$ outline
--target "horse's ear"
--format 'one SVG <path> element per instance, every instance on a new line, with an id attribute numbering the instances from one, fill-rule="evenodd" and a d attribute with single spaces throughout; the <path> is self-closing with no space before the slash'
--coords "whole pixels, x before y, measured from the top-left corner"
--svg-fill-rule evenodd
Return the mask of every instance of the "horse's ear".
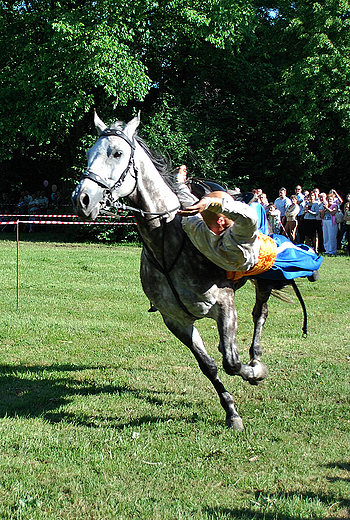
<path id="1" fill-rule="evenodd" d="M 107 125 L 100 119 L 95 110 L 94 113 L 94 123 L 96 128 L 99 135 L 107 128 Z"/>
<path id="2" fill-rule="evenodd" d="M 135 133 L 139 125 L 140 121 L 140 111 L 139 111 L 136 117 L 135 117 L 128 123 L 124 129 L 124 131 L 129 138 L 133 138 L 132 137 Z"/>

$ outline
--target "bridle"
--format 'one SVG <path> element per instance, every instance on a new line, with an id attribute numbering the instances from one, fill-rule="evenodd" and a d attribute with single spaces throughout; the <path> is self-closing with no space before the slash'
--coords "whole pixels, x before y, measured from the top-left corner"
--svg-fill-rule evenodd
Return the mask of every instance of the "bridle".
<path id="1" fill-rule="evenodd" d="M 128 164 L 116 182 L 111 186 L 99 175 L 88 168 L 84 173 L 81 180 L 87 179 L 91 180 L 106 190 L 104 200 L 105 202 L 109 201 L 110 205 L 118 209 L 129 211 L 137 212 L 144 216 L 148 215 L 162 217 L 168 216 L 173 212 L 179 210 L 180 206 L 173 209 L 162 212 L 147 212 L 135 207 L 128 206 L 118 201 L 114 201 L 111 193 L 122 185 L 128 173 L 132 167 L 134 173 L 133 177 L 135 180 L 135 185 L 133 189 L 130 193 L 134 191 L 137 185 L 138 169 L 135 164 L 134 157 L 134 152 L 136 147 L 134 138 L 130 139 L 122 130 L 107 128 L 102 132 L 100 133 L 99 138 L 115 136 L 121 138 L 129 144 L 131 151 Z"/>
<path id="2" fill-rule="evenodd" d="M 122 173 L 117 181 L 111 186 L 100 176 L 94 172 L 90 169 L 86 170 L 83 175 L 82 180 L 89 179 L 96 183 L 101 187 L 105 189 L 110 193 L 114 190 L 120 187 L 124 181 L 127 174 L 132 166 L 135 174 L 135 187 L 137 182 L 137 175 L 138 171 L 135 165 L 134 160 L 135 142 L 133 137 L 132 142 L 128 137 L 122 130 L 106 128 L 101 134 L 100 132 L 99 139 L 106 137 L 116 136 L 121 138 L 129 144 L 131 151 L 129 159 L 128 164 L 125 169 Z"/>
<path id="3" fill-rule="evenodd" d="M 88 168 L 83 175 L 82 180 L 89 179 L 97 184 L 105 190 L 104 202 L 108 202 L 117 209 L 128 210 L 139 213 L 143 216 L 151 216 L 156 218 L 160 218 L 162 233 L 162 262 L 158 261 L 151 250 L 143 240 L 143 242 L 148 259 L 154 266 L 159 271 L 165 276 L 176 300 L 184 312 L 192 318 L 196 318 L 187 308 L 181 300 L 171 278 L 170 273 L 177 262 L 183 250 L 186 238 L 185 234 L 180 248 L 172 264 L 168 269 L 166 266 L 164 251 L 165 229 L 165 217 L 178 210 L 180 205 L 173 209 L 162 212 L 146 212 L 138 208 L 128 206 L 112 199 L 112 191 L 121 186 L 131 167 L 133 168 L 135 181 L 135 186 L 131 192 L 136 188 L 138 171 L 134 161 L 135 142 L 133 137 L 131 141 L 126 134 L 121 130 L 106 128 L 99 136 L 99 138 L 114 136 L 119 137 L 128 143 L 131 149 L 130 157 L 127 166 L 116 182 L 111 186 L 100 176 Z"/>

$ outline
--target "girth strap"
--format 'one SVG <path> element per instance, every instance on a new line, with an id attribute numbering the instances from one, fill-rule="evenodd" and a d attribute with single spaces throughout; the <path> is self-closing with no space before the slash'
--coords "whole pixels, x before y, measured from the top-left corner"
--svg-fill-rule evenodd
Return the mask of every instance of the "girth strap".
<path id="1" fill-rule="evenodd" d="M 194 319 L 198 318 L 190 312 L 182 301 L 170 275 L 171 270 L 173 269 L 179 258 L 184 248 L 187 236 L 184 232 L 181 246 L 177 253 L 177 254 L 170 267 L 168 268 L 166 267 L 164 254 L 165 254 L 164 244 L 165 238 L 165 219 L 162 219 L 161 224 L 162 228 L 162 259 L 163 265 L 159 262 L 145 242 L 143 240 L 143 246 L 144 246 L 147 258 L 154 267 L 165 276 L 171 290 L 177 302 L 182 310 L 189 316 Z"/>

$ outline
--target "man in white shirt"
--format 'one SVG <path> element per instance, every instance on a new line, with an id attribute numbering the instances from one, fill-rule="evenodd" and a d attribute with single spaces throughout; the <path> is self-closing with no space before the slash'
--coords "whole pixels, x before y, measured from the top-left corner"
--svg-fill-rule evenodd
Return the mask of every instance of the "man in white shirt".
<path id="1" fill-rule="evenodd" d="M 280 211 L 281 219 L 282 224 L 284 224 L 285 218 L 285 213 L 287 208 L 292 204 L 291 200 L 287 197 L 287 192 L 286 188 L 282 187 L 279 191 L 279 197 L 275 199 L 274 204 L 276 208 Z"/>

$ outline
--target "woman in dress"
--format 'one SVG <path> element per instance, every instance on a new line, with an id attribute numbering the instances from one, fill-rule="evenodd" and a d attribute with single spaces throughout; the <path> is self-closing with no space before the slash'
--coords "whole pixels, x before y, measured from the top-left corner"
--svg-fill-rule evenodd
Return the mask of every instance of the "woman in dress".
<path id="1" fill-rule="evenodd" d="M 338 205 L 334 201 L 334 197 L 332 193 L 327 196 L 327 200 L 323 201 L 323 209 L 320 210 L 322 220 L 323 232 L 323 237 L 325 252 L 328 255 L 335 256 L 337 253 L 337 239 L 338 227 L 335 215 L 338 210 Z"/>

